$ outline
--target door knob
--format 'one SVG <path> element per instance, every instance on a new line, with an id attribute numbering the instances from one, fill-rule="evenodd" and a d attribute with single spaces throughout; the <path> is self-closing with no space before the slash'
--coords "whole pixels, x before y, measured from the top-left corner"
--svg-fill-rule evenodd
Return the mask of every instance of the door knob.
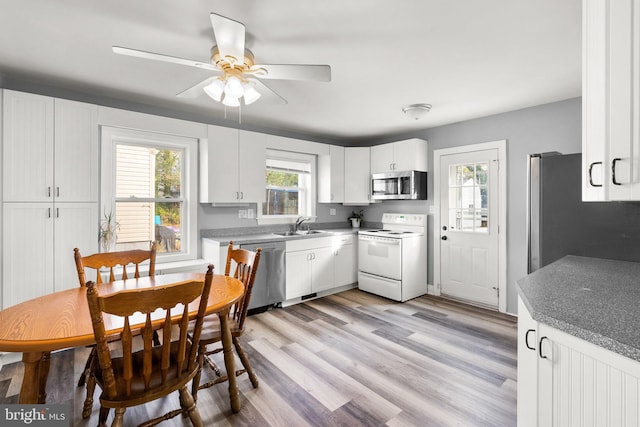
<path id="1" fill-rule="evenodd" d="M 442 229 L 442 230 L 446 231 L 447 230 L 447 226 L 443 226 Z"/>
<path id="2" fill-rule="evenodd" d="M 441 240 L 447 240 L 447 236 L 443 236 L 442 235 Z"/>

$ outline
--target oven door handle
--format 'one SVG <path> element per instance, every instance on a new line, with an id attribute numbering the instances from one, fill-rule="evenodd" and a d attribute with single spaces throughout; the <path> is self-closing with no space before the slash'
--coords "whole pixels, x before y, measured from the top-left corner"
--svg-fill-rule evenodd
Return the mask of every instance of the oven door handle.
<path id="1" fill-rule="evenodd" d="M 400 239 L 388 238 L 372 237 L 370 238 L 366 236 L 360 236 L 359 239 L 360 241 L 377 243 L 396 246 L 400 245 L 401 240 Z"/>

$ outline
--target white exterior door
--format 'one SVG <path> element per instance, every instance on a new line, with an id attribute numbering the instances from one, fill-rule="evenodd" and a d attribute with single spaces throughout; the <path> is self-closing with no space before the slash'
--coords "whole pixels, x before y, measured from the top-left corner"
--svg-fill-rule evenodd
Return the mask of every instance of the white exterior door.
<path id="1" fill-rule="evenodd" d="M 440 156 L 440 231 L 440 266 L 441 294 L 492 307 L 498 308 L 499 285 L 498 216 L 499 209 L 498 186 L 498 149 L 488 149 Z"/>

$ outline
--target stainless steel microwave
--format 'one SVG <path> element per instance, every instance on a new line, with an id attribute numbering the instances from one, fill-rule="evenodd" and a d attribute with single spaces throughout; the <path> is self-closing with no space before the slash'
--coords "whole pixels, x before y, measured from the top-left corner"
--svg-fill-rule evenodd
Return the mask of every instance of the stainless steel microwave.
<path id="1" fill-rule="evenodd" d="M 392 171 L 394 172 L 372 174 L 372 200 L 427 200 L 427 172 L 417 171 Z"/>

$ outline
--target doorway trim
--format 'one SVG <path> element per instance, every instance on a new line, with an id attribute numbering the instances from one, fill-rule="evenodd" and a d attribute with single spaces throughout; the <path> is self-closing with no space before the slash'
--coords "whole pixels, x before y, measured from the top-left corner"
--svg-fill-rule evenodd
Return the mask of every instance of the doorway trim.
<path id="1" fill-rule="evenodd" d="M 506 253 L 507 233 L 507 172 L 506 139 L 489 142 L 455 147 L 433 150 L 434 160 L 434 228 L 432 237 L 434 254 L 434 295 L 441 295 L 441 274 L 440 263 L 441 259 L 440 242 L 441 219 L 440 210 L 440 168 L 441 156 L 493 149 L 498 149 L 498 205 L 498 269 L 498 287 L 499 291 L 498 306 L 499 312 L 506 312 L 507 300 L 506 290 L 507 272 L 507 257 Z"/>

